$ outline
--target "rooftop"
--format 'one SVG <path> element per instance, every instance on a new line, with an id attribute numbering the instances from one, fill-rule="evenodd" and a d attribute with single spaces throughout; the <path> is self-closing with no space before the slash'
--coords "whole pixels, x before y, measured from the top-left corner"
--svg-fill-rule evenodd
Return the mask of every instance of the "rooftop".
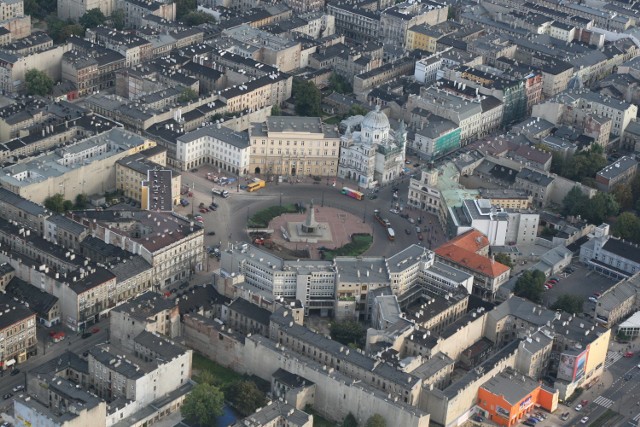
<path id="1" fill-rule="evenodd" d="M 0 294 L 0 331 L 12 326 L 19 322 L 26 320 L 35 314 L 33 311 L 24 305 L 16 301 L 12 298 L 4 294 Z"/>
<path id="2" fill-rule="evenodd" d="M 145 321 L 165 311 L 170 310 L 175 307 L 174 301 L 163 297 L 161 295 L 154 292 L 148 291 L 113 309 L 113 312 L 118 312 L 127 313 L 132 317 L 142 321 Z"/>
<path id="3" fill-rule="evenodd" d="M 387 271 L 385 259 L 382 257 L 335 257 L 334 264 L 340 282 L 351 282 L 376 284 L 381 283 L 389 283 L 389 277 Z"/>
<path id="4" fill-rule="evenodd" d="M 48 312 L 58 303 L 58 298 L 28 283 L 17 277 L 14 277 L 7 285 L 5 290 L 8 295 L 19 300 L 21 302 L 33 310 L 39 315 L 48 318 Z"/>
<path id="5" fill-rule="evenodd" d="M 184 134 L 178 138 L 178 141 L 186 144 L 195 141 L 208 137 L 231 145 L 239 149 L 246 149 L 250 145 L 248 132 L 237 132 L 227 127 L 218 125 L 208 125 Z"/>
<path id="6" fill-rule="evenodd" d="M 505 370 L 484 383 L 481 387 L 495 395 L 503 398 L 512 405 L 515 405 L 531 394 L 535 389 L 539 387 L 539 383 L 530 378 L 510 370 Z"/>
<path id="7" fill-rule="evenodd" d="M 254 320 L 258 323 L 268 326 L 271 313 L 270 311 L 252 303 L 242 298 L 237 298 L 228 306 L 228 310 L 236 312 L 246 317 Z"/>
<path id="8" fill-rule="evenodd" d="M 632 156 L 628 156 L 621 157 L 613 163 L 607 166 L 598 172 L 597 175 L 602 177 L 606 179 L 612 179 L 624 173 L 632 168 L 637 167 L 638 163 Z"/>

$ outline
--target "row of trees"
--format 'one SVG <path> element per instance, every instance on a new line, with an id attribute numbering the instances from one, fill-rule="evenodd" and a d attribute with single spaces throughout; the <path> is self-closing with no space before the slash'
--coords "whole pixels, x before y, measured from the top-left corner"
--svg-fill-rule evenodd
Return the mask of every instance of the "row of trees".
<path id="1" fill-rule="evenodd" d="M 86 194 L 81 194 L 77 195 L 75 199 L 75 203 L 70 200 L 65 200 L 63 195 L 58 193 L 50 197 L 46 198 L 44 202 L 44 206 L 49 210 L 56 213 L 63 213 L 75 209 L 85 209 L 88 205 L 88 198 Z"/>
<path id="2" fill-rule="evenodd" d="M 369 417 L 364 426 L 367 427 L 386 427 L 386 421 L 380 414 L 375 414 Z M 358 422 L 353 414 L 349 413 L 342 422 L 341 427 L 358 427 Z"/>
<path id="3" fill-rule="evenodd" d="M 609 193 L 599 192 L 591 199 L 581 191 L 579 187 L 574 187 L 563 200 L 563 208 L 562 213 L 565 215 L 579 216 L 593 224 L 600 224 L 610 217 L 618 214 L 620 210 L 620 206 L 613 195 Z"/>
<path id="4" fill-rule="evenodd" d="M 553 157 L 551 171 L 569 179 L 579 182 L 592 187 L 595 187 L 595 177 L 596 173 L 607 165 L 607 161 L 604 155 L 603 149 L 600 145 L 594 144 L 588 150 L 577 153 L 570 159 L 565 160 L 560 153 L 553 153 Z"/>

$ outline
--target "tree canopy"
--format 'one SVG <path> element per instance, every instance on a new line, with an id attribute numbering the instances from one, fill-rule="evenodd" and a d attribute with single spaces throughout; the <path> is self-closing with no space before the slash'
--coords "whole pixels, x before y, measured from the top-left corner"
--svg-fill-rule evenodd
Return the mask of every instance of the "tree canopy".
<path id="1" fill-rule="evenodd" d="M 49 210 L 56 213 L 64 213 L 64 196 L 59 193 L 44 199 L 44 206 Z"/>
<path id="2" fill-rule="evenodd" d="M 344 419 L 341 425 L 341 427 L 358 427 L 358 423 L 355 417 L 352 413 L 349 413 Z"/>
<path id="3" fill-rule="evenodd" d="M 563 294 L 555 301 L 551 307 L 554 310 L 562 310 L 572 314 L 582 313 L 583 309 L 584 298 L 580 296 L 576 295 L 567 294 Z"/>
<path id="4" fill-rule="evenodd" d="M 176 20 L 182 20 L 184 16 L 192 12 L 197 10 L 197 0 L 175 0 L 176 10 Z"/>
<path id="5" fill-rule="evenodd" d="M 57 9 L 57 2 L 50 0 L 24 0 L 24 14 L 32 17 L 38 19 L 44 19 L 52 13 L 56 13 Z"/>
<path id="6" fill-rule="evenodd" d="M 207 383 L 200 383 L 195 386 L 191 392 L 185 399 L 181 409 L 181 413 L 189 423 L 196 424 L 203 427 L 217 427 L 217 417 L 221 416 L 223 412 L 224 400 L 224 394 L 216 387 Z"/>
<path id="7" fill-rule="evenodd" d="M 586 183 L 585 179 L 593 179 L 598 171 L 607 166 L 607 161 L 604 155 L 603 149 L 600 145 L 594 144 L 589 150 L 576 153 L 571 159 L 565 160 L 555 156 L 552 162 L 552 171 L 553 171 L 569 179 L 587 184 L 591 184 L 593 182 Z"/>
<path id="8" fill-rule="evenodd" d="M 332 339 L 346 345 L 353 345 L 357 347 L 362 347 L 364 344 L 366 334 L 366 330 L 359 322 L 351 320 L 344 321 L 335 321 L 330 324 L 330 334 Z"/>
<path id="9" fill-rule="evenodd" d="M 322 97 L 320 91 L 313 82 L 294 78 L 292 88 L 292 93 L 295 103 L 295 111 L 298 116 L 306 116 L 317 117 L 321 116 L 321 101 Z"/>
<path id="10" fill-rule="evenodd" d="M 198 98 L 198 94 L 192 89 L 190 88 L 185 88 L 182 92 L 178 97 L 178 102 L 185 103 L 193 100 Z"/>
<path id="11" fill-rule="evenodd" d="M 44 72 L 36 69 L 29 69 L 25 75 L 25 80 L 26 92 L 30 95 L 35 95 L 44 96 L 52 93 L 54 81 Z"/>
<path id="12" fill-rule="evenodd" d="M 238 381 L 231 384 L 226 390 L 227 398 L 234 408 L 242 415 L 247 416 L 255 412 L 259 408 L 266 404 L 266 400 L 265 395 L 261 392 L 253 381 Z"/>
<path id="13" fill-rule="evenodd" d="M 380 415 L 378 414 L 374 414 L 367 420 L 365 426 L 368 427 L 386 427 L 386 422 L 384 418 Z"/>
<path id="14" fill-rule="evenodd" d="M 85 30 L 89 28 L 94 28 L 105 23 L 106 19 L 105 15 L 103 14 L 101 10 L 97 8 L 94 8 L 87 11 L 84 15 L 79 18 L 79 24 L 83 26 Z"/>
<path id="15" fill-rule="evenodd" d="M 495 261 L 496 261 L 511 268 L 513 268 L 514 264 L 511 258 L 508 254 L 502 252 L 497 254 L 494 257 Z"/>
<path id="16" fill-rule="evenodd" d="M 115 9 L 117 10 L 113 11 L 110 17 L 111 22 L 113 26 L 116 30 L 123 30 L 125 26 L 125 13 L 123 9 Z"/>
<path id="17" fill-rule="evenodd" d="M 620 209 L 618 203 L 612 194 L 599 192 L 590 200 L 577 186 L 571 189 L 563 201 L 563 214 L 575 216 L 580 216 L 591 223 L 598 225 L 603 222 L 608 218 L 617 214 Z"/>
<path id="18" fill-rule="evenodd" d="M 636 243 L 640 243 L 640 218 L 632 212 L 624 212 L 618 216 L 612 227 L 612 233 L 616 236 Z"/>
<path id="19" fill-rule="evenodd" d="M 200 11 L 191 11 L 181 17 L 181 21 L 186 25 L 191 26 L 197 26 L 206 23 L 212 22 L 215 18 L 213 16 L 207 13 Z"/>
<path id="20" fill-rule="evenodd" d="M 69 36 L 74 35 L 81 37 L 84 35 L 85 30 L 82 26 L 71 21 L 64 21 L 58 18 L 55 14 L 51 14 L 46 19 L 49 36 L 53 39 L 54 43 L 62 43 L 66 41 Z"/>
<path id="21" fill-rule="evenodd" d="M 538 270 L 528 270 L 523 272 L 517 280 L 514 289 L 514 295 L 525 298 L 535 303 L 541 303 L 544 290 L 544 285 L 546 278 L 545 274 Z"/>
<path id="22" fill-rule="evenodd" d="M 353 93 L 353 88 L 351 84 L 348 79 L 341 75 L 333 72 L 329 79 L 329 88 L 334 91 L 341 94 Z"/>

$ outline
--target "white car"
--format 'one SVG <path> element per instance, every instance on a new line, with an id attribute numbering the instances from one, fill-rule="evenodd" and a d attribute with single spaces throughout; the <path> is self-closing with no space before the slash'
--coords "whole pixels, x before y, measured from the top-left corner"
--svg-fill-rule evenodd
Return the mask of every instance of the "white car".
<path id="1" fill-rule="evenodd" d="M 19 385 L 15 386 L 12 390 L 13 392 L 17 392 L 25 389 L 24 385 Z"/>
<path id="2" fill-rule="evenodd" d="M 581 424 L 585 424 L 589 421 L 589 417 L 587 416 L 584 417 L 580 420 Z"/>
<path id="3" fill-rule="evenodd" d="M 581 411 L 583 407 L 582 404 L 578 404 L 575 408 L 575 411 L 579 412 Z"/>
<path id="4" fill-rule="evenodd" d="M 399 211 L 396 209 L 390 209 L 390 212 L 394 214 L 399 214 Z"/>

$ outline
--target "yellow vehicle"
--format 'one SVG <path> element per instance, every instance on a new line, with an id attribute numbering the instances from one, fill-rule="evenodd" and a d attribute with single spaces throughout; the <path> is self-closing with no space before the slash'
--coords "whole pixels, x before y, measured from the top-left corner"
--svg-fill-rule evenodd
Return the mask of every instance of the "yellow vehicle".
<path id="1" fill-rule="evenodd" d="M 249 184 L 248 183 L 247 190 L 249 192 L 253 192 L 265 187 L 266 185 L 265 181 L 263 180 L 255 180 L 255 181 Z"/>

